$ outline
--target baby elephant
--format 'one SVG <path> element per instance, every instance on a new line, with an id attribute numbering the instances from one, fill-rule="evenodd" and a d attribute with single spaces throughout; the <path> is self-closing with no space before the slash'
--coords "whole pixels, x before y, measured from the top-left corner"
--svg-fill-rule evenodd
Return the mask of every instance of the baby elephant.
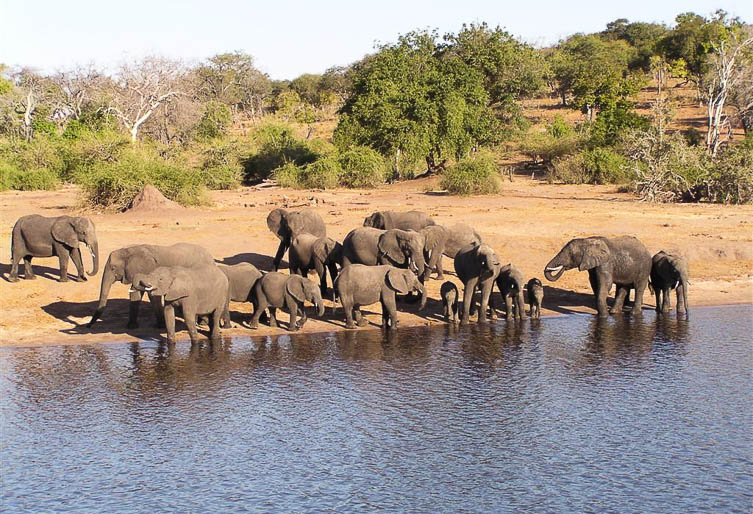
<path id="1" fill-rule="evenodd" d="M 414 291 L 423 295 L 425 289 L 416 276 L 411 270 L 399 268 L 389 265 L 382 265 L 370 266 L 359 264 L 350 264 L 342 270 L 335 283 L 335 291 L 343 306 L 346 320 L 346 328 L 352 329 L 356 327 L 353 319 L 360 326 L 364 326 L 368 323 L 360 311 L 361 306 L 374 304 L 380 300 L 382 307 L 382 328 L 397 328 L 396 293 L 403 295 Z"/>
<path id="2" fill-rule="evenodd" d="M 543 300 L 544 292 L 542 283 L 539 279 L 534 277 L 529 280 L 526 287 L 527 289 L 527 297 L 530 308 L 530 317 L 536 319 L 540 318 L 540 311 Z"/>
<path id="3" fill-rule="evenodd" d="M 270 309 L 269 323 L 271 327 L 277 327 L 276 309 L 286 307 L 290 315 L 288 330 L 295 331 L 302 327 L 308 319 L 304 307 L 304 302 L 308 301 L 316 306 L 319 317 L 324 316 L 324 306 L 319 288 L 312 280 L 296 275 L 290 275 L 277 272 L 265 273 L 256 283 L 253 291 L 254 313 L 251 323 L 251 328 L 257 328 L 261 314 L 268 308 Z M 298 322 L 298 309 L 301 310 L 300 322 Z"/>
<path id="4" fill-rule="evenodd" d="M 311 270 L 315 270 L 319 278 L 321 295 L 327 295 L 327 280 L 326 273 L 329 271 L 332 282 L 336 279 L 338 272 L 337 266 L 342 267 L 342 245 L 328 237 L 320 237 L 307 233 L 299 235 L 293 239 L 289 252 L 289 266 L 292 274 L 297 274 L 306 277 Z"/>
<path id="5" fill-rule="evenodd" d="M 458 299 L 459 293 L 456 285 L 453 282 L 447 281 L 442 284 L 440 290 L 440 294 L 443 304 L 443 313 L 445 321 L 449 322 L 451 317 L 453 323 L 457 323 Z"/>
<path id="6" fill-rule="evenodd" d="M 181 307 L 192 345 L 198 342 L 196 323 L 197 316 L 211 315 L 212 319 L 210 339 L 214 342 L 219 340 L 221 319 L 227 306 L 228 296 L 228 280 L 225 274 L 214 264 L 196 268 L 174 267 L 159 267 L 149 274 L 136 274 L 132 288 L 138 291 L 146 291 L 153 297 L 162 297 L 168 342 L 175 343 L 175 307 Z"/>
<path id="7" fill-rule="evenodd" d="M 670 298 L 669 293 L 671 289 L 676 289 L 677 303 L 677 313 L 687 312 L 688 308 L 687 299 L 687 291 L 689 283 L 689 270 L 687 262 L 683 257 L 661 251 L 653 256 L 649 287 L 653 289 L 656 299 L 656 312 L 668 312 L 670 308 Z"/>
<path id="8" fill-rule="evenodd" d="M 510 264 L 501 268 L 500 272 L 496 280 L 496 283 L 505 302 L 506 310 L 506 319 L 509 320 L 514 318 L 523 319 L 525 316 L 525 305 L 523 292 L 524 284 L 524 279 L 522 273 L 516 268 Z"/>
<path id="9" fill-rule="evenodd" d="M 249 263 L 240 263 L 233 265 L 218 265 L 219 269 L 227 276 L 229 283 L 229 301 L 240 302 L 251 302 L 253 287 L 262 275 L 260 271 L 253 265 Z M 230 327 L 229 302 L 223 314 L 222 324 L 223 328 Z"/>

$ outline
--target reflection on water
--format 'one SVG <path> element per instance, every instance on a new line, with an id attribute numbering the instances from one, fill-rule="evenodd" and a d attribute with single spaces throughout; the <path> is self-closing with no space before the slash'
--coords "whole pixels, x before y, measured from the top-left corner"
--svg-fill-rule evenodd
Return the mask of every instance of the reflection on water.
<path id="1" fill-rule="evenodd" d="M 392 333 L 348 332 L 318 336 L 286 335 L 253 341 L 236 339 L 214 347 L 150 343 L 11 349 L 0 351 L 0 396 L 2 400 L 2 507 L 8 511 L 185 511 L 254 509 L 275 511 L 408 509 L 414 511 L 593 510 L 682 512 L 704 510 L 748 511 L 753 501 L 751 417 L 751 306 L 695 309 L 689 321 L 645 313 L 642 320 L 623 315 L 604 319 L 578 315 L 525 322 L 413 328 Z"/>

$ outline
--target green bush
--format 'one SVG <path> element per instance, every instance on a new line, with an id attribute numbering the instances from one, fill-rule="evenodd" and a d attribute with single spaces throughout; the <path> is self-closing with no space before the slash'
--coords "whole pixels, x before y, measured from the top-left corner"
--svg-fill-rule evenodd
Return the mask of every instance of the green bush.
<path id="1" fill-rule="evenodd" d="M 571 135 L 573 131 L 572 127 L 570 126 L 560 114 L 557 114 L 552 122 L 548 124 L 547 129 L 547 134 L 555 138 L 560 138 Z"/>
<path id="2" fill-rule="evenodd" d="M 305 188 L 303 175 L 304 173 L 302 168 L 289 161 L 273 171 L 272 176 L 280 187 L 297 188 Z"/>
<path id="3" fill-rule="evenodd" d="M 490 194 L 500 192 L 500 179 L 497 165 L 491 153 L 483 152 L 463 159 L 448 168 L 443 174 L 440 186 L 451 194 L 461 195 L 482 194 Z"/>
<path id="4" fill-rule="evenodd" d="M 205 106 L 203 115 L 196 127 L 196 134 L 199 139 L 213 139 L 226 135 L 228 129 L 232 121 L 232 115 L 228 106 L 220 102 L 210 101 Z"/>
<path id="5" fill-rule="evenodd" d="M 239 166 L 227 165 L 220 165 L 207 168 L 202 168 L 199 172 L 203 184 L 210 190 L 222 190 L 235 189 L 241 184 L 243 175 L 242 170 Z"/>
<path id="6" fill-rule="evenodd" d="M 547 173 L 547 178 L 550 183 L 561 182 L 568 184 L 622 184 L 627 182 L 632 178 L 627 166 L 627 160 L 620 154 L 608 148 L 595 148 L 590 150 L 585 150 L 577 154 L 569 155 L 554 160 Z"/>
<path id="7" fill-rule="evenodd" d="M 134 198 L 146 184 L 152 184 L 168 198 L 184 205 L 196 205 L 204 202 L 204 178 L 198 170 L 192 170 L 164 160 L 146 148 L 134 148 L 123 154 L 118 161 L 91 167 L 88 173 L 79 176 L 85 200 L 88 204 L 114 210 L 123 210 L 129 206 Z"/>
<path id="8" fill-rule="evenodd" d="M 574 134 L 564 135 L 560 137 L 555 137 L 549 134 L 537 133 L 539 134 L 530 135 L 520 144 L 520 151 L 531 159 L 535 164 L 538 163 L 545 165 L 550 164 L 553 160 L 576 152 L 581 144 L 580 138 Z"/>
<path id="9" fill-rule="evenodd" d="M 339 185 L 340 177 L 342 171 L 338 159 L 334 156 L 325 156 L 312 163 L 306 165 L 303 169 L 303 184 L 305 188 L 326 189 L 330 189 L 335 188 Z"/>
<path id="10" fill-rule="evenodd" d="M 744 204 L 753 202 L 753 145 L 738 144 L 727 146 L 721 149 L 712 163 L 709 171 L 709 175 L 698 189 L 700 199 L 720 203 Z"/>
<path id="11" fill-rule="evenodd" d="M 387 174 L 387 168 L 384 158 L 377 152 L 369 147 L 357 146 L 343 152 L 339 157 L 339 163 L 341 170 L 341 174 L 339 180 L 340 185 L 350 188 L 373 188 L 385 182 L 385 178 Z"/>
<path id="12" fill-rule="evenodd" d="M 116 162 L 125 151 L 131 147 L 129 140 L 126 136 L 116 131 L 111 130 L 95 132 L 86 129 L 78 132 L 75 139 L 71 138 L 63 146 L 62 154 L 65 164 L 65 168 L 62 174 L 63 178 L 77 182 L 90 171 L 93 167 Z"/>
<path id="13" fill-rule="evenodd" d="M 61 176 L 66 166 L 62 155 L 60 141 L 53 137 L 43 136 L 39 135 L 28 142 L 22 141 L 8 141 L 0 150 L 0 156 L 20 170 L 25 171 L 35 170 L 43 168 L 48 170 L 58 176 Z"/>
<path id="14" fill-rule="evenodd" d="M 254 139 L 259 149 L 258 153 L 250 157 L 244 161 L 245 177 L 247 181 L 254 181 L 266 178 L 276 169 L 282 167 L 285 163 L 291 162 L 298 166 L 304 166 L 317 160 L 319 156 L 311 146 L 304 141 L 296 139 L 291 126 L 277 121 L 272 121 L 264 124 L 257 129 L 254 135 Z"/>
<path id="15" fill-rule="evenodd" d="M 23 191 L 42 190 L 52 190 L 60 187 L 60 180 L 57 174 L 46 168 L 41 168 L 21 170 L 6 162 L 0 162 L 0 191 L 15 190 Z"/>

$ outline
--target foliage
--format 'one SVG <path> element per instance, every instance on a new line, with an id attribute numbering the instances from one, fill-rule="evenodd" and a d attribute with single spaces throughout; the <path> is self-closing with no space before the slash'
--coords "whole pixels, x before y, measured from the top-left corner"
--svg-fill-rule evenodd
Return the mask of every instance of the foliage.
<path id="1" fill-rule="evenodd" d="M 272 171 L 272 178 L 277 182 L 279 186 L 287 188 L 305 188 L 303 174 L 303 168 L 291 162 L 286 162 L 281 166 Z"/>
<path id="2" fill-rule="evenodd" d="M 291 126 L 280 121 L 271 121 L 260 126 L 253 135 L 258 148 L 258 153 L 248 158 L 244 163 L 246 181 L 252 181 L 267 178 L 276 169 L 289 162 L 299 166 L 304 166 L 317 160 L 318 155 L 306 142 L 296 139 Z"/>
<path id="3" fill-rule="evenodd" d="M 633 129 L 647 129 L 649 125 L 649 120 L 635 112 L 633 102 L 626 99 L 620 99 L 615 102 L 606 104 L 599 113 L 596 119 L 589 127 L 589 147 L 611 146 L 616 144 L 621 135 L 627 131 Z"/>
<path id="4" fill-rule="evenodd" d="M 353 147 L 345 151 L 339 156 L 338 160 L 341 170 L 339 181 L 340 185 L 350 188 L 372 188 L 384 183 L 387 172 L 387 168 L 384 158 L 378 153 L 369 147 Z"/>
<path id="5" fill-rule="evenodd" d="M 573 131 L 571 126 L 565 121 L 561 114 L 557 114 L 551 123 L 547 124 L 547 134 L 554 138 L 559 138 L 570 135 Z"/>
<path id="6" fill-rule="evenodd" d="M 228 106 L 224 104 L 214 101 L 209 101 L 206 105 L 202 116 L 196 128 L 196 133 L 199 138 L 206 139 L 212 139 L 221 137 L 227 134 L 227 131 L 232 121 L 232 115 Z"/>
<path id="7" fill-rule="evenodd" d="M 630 23 L 627 19 L 621 18 L 607 24 L 607 28 L 600 35 L 607 40 L 621 40 L 626 42 L 636 50 L 628 65 L 630 69 L 641 69 L 645 72 L 650 71 L 650 59 L 654 52 L 654 48 L 658 40 L 665 36 L 667 32 L 667 28 L 661 24 L 641 22 L 634 22 Z"/>
<path id="8" fill-rule="evenodd" d="M 38 190 L 50 190 L 55 189 L 60 186 L 60 180 L 58 175 L 53 171 L 47 168 L 34 168 L 22 170 L 5 161 L 0 160 L 0 191 L 13 190 L 25 191 Z"/>
<path id="9" fill-rule="evenodd" d="M 338 159 L 334 156 L 325 156 L 307 165 L 303 168 L 302 179 L 302 186 L 306 188 L 321 189 L 330 189 L 338 187 L 341 173 L 341 168 Z"/>
<path id="10" fill-rule="evenodd" d="M 500 180 L 498 168 L 493 155 L 488 152 L 480 152 L 476 154 L 462 159 L 444 171 L 440 186 L 451 194 L 460 195 L 483 194 L 491 194 L 498 193 L 500 189 Z"/>
<path id="11" fill-rule="evenodd" d="M 571 133 L 557 137 L 553 136 L 548 133 L 536 133 L 526 137 L 520 144 L 520 151 L 531 159 L 534 164 L 549 165 L 554 159 L 559 158 L 577 151 L 582 142 L 580 137 L 576 134 Z"/>
<path id="12" fill-rule="evenodd" d="M 264 99 L 271 93 L 271 84 L 269 78 L 255 67 L 253 56 L 240 52 L 231 52 L 218 54 L 210 58 L 199 66 L 193 73 L 198 99 L 202 101 L 214 101 L 227 105 L 235 112 L 247 112 L 253 116 L 261 116 L 264 106 Z"/>
<path id="13" fill-rule="evenodd" d="M 209 189 L 214 190 L 222 190 L 235 189 L 241 184 L 243 177 L 242 167 L 235 165 L 219 165 L 210 167 L 203 168 L 198 172 L 201 178 L 201 182 Z"/>
<path id="14" fill-rule="evenodd" d="M 560 182 L 568 184 L 620 184 L 628 182 L 631 178 L 627 167 L 627 161 L 620 153 L 608 148 L 596 148 L 585 150 L 579 153 L 565 156 L 554 160 L 547 173 L 547 181 L 552 182 Z"/>
<path id="15" fill-rule="evenodd" d="M 697 196 L 701 199 L 719 203 L 743 204 L 753 202 L 753 144 L 739 144 L 724 146 L 711 165 L 708 176 L 704 178 L 701 186 L 696 188 Z"/>

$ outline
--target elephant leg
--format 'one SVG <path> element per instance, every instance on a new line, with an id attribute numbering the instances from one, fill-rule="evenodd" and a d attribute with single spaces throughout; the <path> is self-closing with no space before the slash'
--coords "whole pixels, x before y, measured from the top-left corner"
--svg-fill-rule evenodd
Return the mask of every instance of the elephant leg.
<path id="1" fill-rule="evenodd" d="M 191 302 L 190 297 L 182 303 L 183 317 L 188 331 L 192 346 L 198 343 L 199 339 L 199 336 L 196 324 L 196 319 L 197 315 L 195 306 Z"/>
<path id="2" fill-rule="evenodd" d="M 608 311 L 606 299 L 612 284 L 611 279 L 603 276 L 598 275 L 594 268 L 589 271 L 589 279 L 595 296 L 596 304 L 596 309 L 599 317 L 604 317 L 608 315 Z"/>
<path id="3" fill-rule="evenodd" d="M 291 298 L 286 298 L 286 305 L 289 312 L 290 318 L 288 329 L 290 331 L 297 331 L 299 328 L 298 319 L 298 305 L 296 301 Z"/>
<path id="4" fill-rule="evenodd" d="M 611 314 L 622 312 L 624 304 L 624 302 L 629 291 L 629 288 L 624 286 L 617 286 L 615 300 L 613 305 L 608 312 Z"/>
<path id="5" fill-rule="evenodd" d="M 24 278 L 28 280 L 32 280 L 36 279 L 36 275 L 33 271 L 32 264 L 32 255 L 28 255 L 23 257 L 24 263 Z"/>
<path id="6" fill-rule="evenodd" d="M 505 294 L 504 299 L 506 311 L 505 317 L 507 321 L 511 320 L 514 316 L 513 297 L 509 294 Z"/>
<path id="7" fill-rule="evenodd" d="M 80 248 L 74 248 L 70 254 L 74 264 L 77 270 L 77 280 L 82 281 L 86 281 L 87 279 L 84 268 L 82 258 L 81 252 Z"/>
<path id="8" fill-rule="evenodd" d="M 11 269 L 8 280 L 11 282 L 18 282 L 18 270 L 19 264 L 22 259 L 26 262 L 22 253 L 17 247 L 18 245 L 14 243 L 12 246 L 13 252 L 11 258 Z M 26 269 L 25 278 L 28 279 L 29 275 L 28 269 L 31 269 L 29 264 Z"/>
<path id="9" fill-rule="evenodd" d="M 153 309 L 155 319 L 154 324 L 154 328 L 164 328 L 165 326 L 164 309 L 163 311 L 162 301 L 161 297 L 156 296 L 148 295 L 148 297 Z"/>
<path id="10" fill-rule="evenodd" d="M 445 300 L 443 303 L 443 316 L 445 321 L 449 323 L 450 317 L 450 307 L 449 303 Z"/>
<path id="11" fill-rule="evenodd" d="M 396 299 L 394 294 L 390 294 L 386 295 L 382 295 L 382 306 L 383 328 L 387 328 L 396 329 L 398 324 L 397 315 Z"/>
<path id="12" fill-rule="evenodd" d="M 68 268 L 69 254 L 67 250 L 61 246 L 58 246 L 58 254 L 60 273 L 60 282 L 66 282 L 69 280 L 67 270 Z"/>
<path id="13" fill-rule="evenodd" d="M 357 325 L 360 327 L 366 326 L 368 323 L 367 319 L 364 317 L 360 309 L 360 306 L 356 306 L 354 309 L 354 317 Z"/>
<path id="14" fill-rule="evenodd" d="M 676 289 L 676 309 L 678 313 L 682 313 L 687 312 L 687 306 L 684 299 L 684 287 L 681 282 Z"/>
<path id="15" fill-rule="evenodd" d="M 658 287 L 654 287 L 655 303 L 655 311 L 657 312 L 661 312 L 662 308 L 662 290 Z"/>
<path id="16" fill-rule="evenodd" d="M 662 312 L 666 313 L 671 310 L 671 299 L 670 288 L 666 288 L 662 290 Z"/>
<path id="17" fill-rule="evenodd" d="M 472 278 L 465 283 L 463 294 L 463 310 L 461 316 L 460 324 L 467 324 L 469 320 L 471 305 L 473 299 L 474 293 L 478 279 L 476 278 Z"/>
<path id="18" fill-rule="evenodd" d="M 127 329 L 133 329 L 138 328 L 138 314 L 143 292 L 135 290 L 129 294 L 129 316 L 127 324 Z"/>
<path id="19" fill-rule="evenodd" d="M 632 315 L 638 315 L 642 314 L 642 308 L 643 298 L 648 281 L 646 279 L 635 284 L 635 298 L 633 306 L 631 310 Z"/>
<path id="20" fill-rule="evenodd" d="M 273 261 L 274 271 L 278 271 L 280 263 L 288 247 L 287 241 L 284 239 L 281 241 Z"/>
<path id="21" fill-rule="evenodd" d="M 231 328 L 231 321 L 229 311 L 229 304 L 230 302 L 228 298 L 223 307 L 222 313 L 221 328 Z"/>
<path id="22" fill-rule="evenodd" d="M 353 319 L 353 305 L 346 301 L 341 297 L 346 324 L 346 328 L 355 330 L 356 326 Z"/>
<path id="23" fill-rule="evenodd" d="M 220 340 L 221 336 L 220 328 L 223 316 L 224 316 L 224 305 L 222 309 L 216 309 L 212 314 L 212 326 L 210 334 L 210 339 L 212 342 L 216 342 Z"/>
<path id="24" fill-rule="evenodd" d="M 525 318 L 525 303 L 522 292 L 519 292 L 515 300 L 515 304 L 516 314 L 517 318 L 521 320 Z"/>
<path id="25" fill-rule="evenodd" d="M 165 324 L 167 333 L 167 339 L 169 343 L 175 343 L 175 314 L 173 305 L 167 304 L 164 309 Z"/>
<path id="26" fill-rule="evenodd" d="M 330 278 L 334 289 L 334 283 L 338 275 L 337 265 L 333 262 L 332 262 L 327 265 L 327 269 L 329 270 Z M 323 291 L 323 295 L 326 296 L 326 277 L 324 280 L 325 290 Z"/>
<path id="27" fill-rule="evenodd" d="M 259 321 L 262 314 L 266 311 L 268 304 L 266 297 L 260 290 L 254 295 L 253 306 L 254 304 L 254 313 L 250 325 L 251 328 L 254 329 L 258 328 Z"/>
<path id="28" fill-rule="evenodd" d="M 444 278 L 443 263 L 443 254 L 438 252 L 438 256 L 436 260 L 436 264 L 437 278 L 439 280 L 443 280 Z"/>
<path id="29" fill-rule="evenodd" d="M 276 315 L 276 308 L 270 306 L 269 309 L 269 326 L 273 328 L 277 328 L 278 326 Z"/>
<path id="30" fill-rule="evenodd" d="M 478 316 L 478 322 L 486 321 L 487 317 L 487 311 L 492 289 L 494 284 L 494 280 L 488 280 L 481 284 L 481 304 Z"/>

